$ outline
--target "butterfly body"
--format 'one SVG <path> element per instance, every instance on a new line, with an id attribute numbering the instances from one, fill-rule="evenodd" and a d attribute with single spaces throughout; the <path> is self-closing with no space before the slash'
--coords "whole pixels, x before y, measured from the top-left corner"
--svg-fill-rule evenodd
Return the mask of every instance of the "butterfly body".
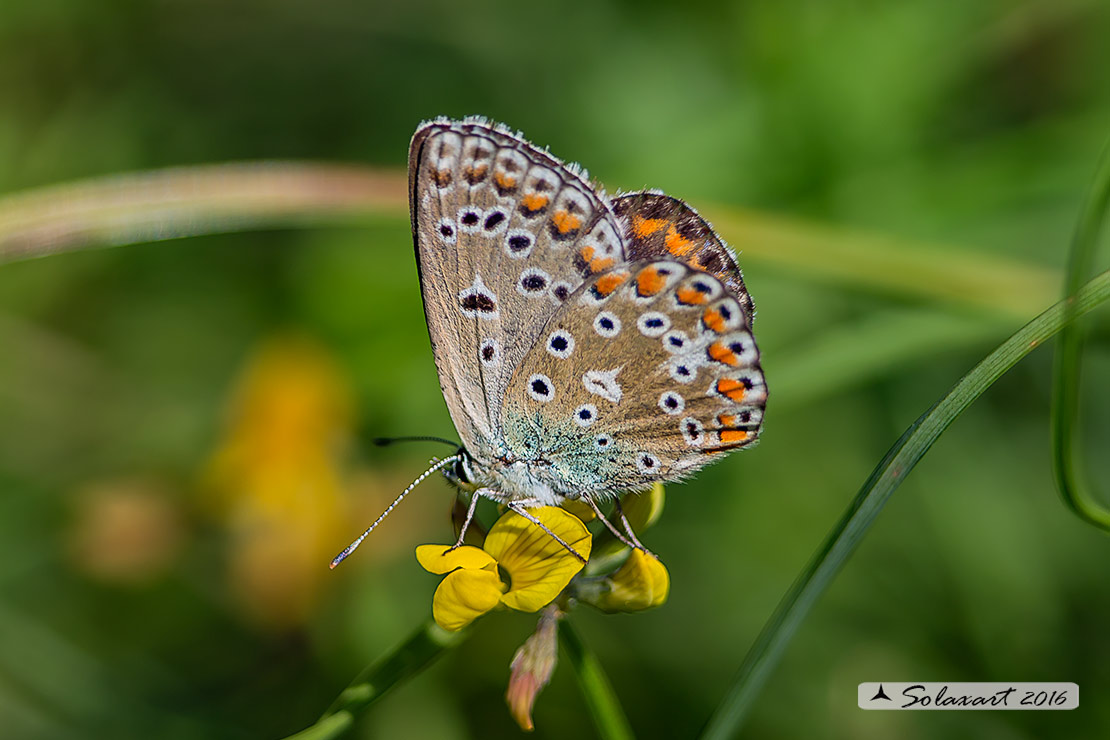
<path id="1" fill-rule="evenodd" d="M 750 324 L 754 308 L 732 254 L 701 218 L 682 202 L 655 192 L 608 198 L 576 168 L 564 164 L 501 127 L 470 119 L 427 123 L 416 132 L 410 151 L 410 191 L 413 231 L 429 333 L 444 396 L 466 452 L 465 465 L 447 476 L 472 490 L 505 503 L 548 505 L 582 497 L 598 500 L 662 480 L 678 480 L 732 450 L 754 443 L 761 428 L 766 389 Z"/>

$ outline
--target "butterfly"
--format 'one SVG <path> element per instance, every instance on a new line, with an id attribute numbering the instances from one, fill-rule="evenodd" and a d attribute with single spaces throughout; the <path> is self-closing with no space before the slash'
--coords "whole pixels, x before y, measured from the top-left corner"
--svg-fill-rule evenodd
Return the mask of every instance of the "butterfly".
<path id="1" fill-rule="evenodd" d="M 732 451 L 753 445 L 759 437 L 767 395 L 759 351 L 751 330 L 754 307 L 733 254 L 705 221 L 683 201 L 652 190 L 609 197 L 577 166 L 566 164 L 502 126 L 476 117 L 459 120 L 438 119 L 419 126 L 411 141 L 408 178 L 412 229 L 427 325 L 442 392 L 462 444 L 458 454 L 437 462 L 414 485 L 440 467 L 451 481 L 472 494 L 467 524 L 480 497 L 491 498 L 538 524 L 526 509 L 581 499 L 593 507 L 625 491 L 645 488 L 657 481 L 678 481 Z"/>

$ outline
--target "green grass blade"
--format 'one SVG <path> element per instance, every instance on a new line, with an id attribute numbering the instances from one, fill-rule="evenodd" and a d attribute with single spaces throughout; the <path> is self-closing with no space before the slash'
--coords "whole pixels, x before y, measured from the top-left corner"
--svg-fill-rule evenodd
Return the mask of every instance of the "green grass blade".
<path id="1" fill-rule="evenodd" d="M 1087 283 L 1077 294 L 1072 307 L 1063 302 L 1056 304 L 1020 329 L 967 374 L 936 404 L 911 425 L 874 470 L 823 544 L 789 590 L 750 650 L 724 698 L 709 721 L 702 736 L 707 740 L 720 740 L 735 734 L 789 642 L 817 600 L 843 566 L 892 494 L 948 426 L 993 383 L 1032 350 L 1062 329 L 1066 321 L 1079 317 L 1110 298 L 1110 270 Z"/>
<path id="2" fill-rule="evenodd" d="M 631 740 L 634 736 L 627 718 L 615 693 L 595 654 L 588 649 L 567 621 L 563 620 L 560 624 L 560 635 L 564 650 L 573 668 L 579 685 L 600 737 L 604 740 Z"/>
<path id="3" fill-rule="evenodd" d="M 465 638 L 466 632 L 447 632 L 429 620 L 392 652 L 370 666 L 362 673 L 342 692 L 319 720 L 308 728 L 291 736 L 286 740 L 328 740 L 342 736 L 353 724 L 356 716 L 400 683 L 422 671 L 448 650 L 460 644 Z"/>
<path id="4" fill-rule="evenodd" d="M 1106 532 L 1110 532 L 1110 510 L 1098 501 L 1086 476 L 1081 446 L 1077 446 L 1081 358 L 1084 341 L 1081 328 L 1076 322 L 1068 321 L 1058 337 L 1055 356 L 1052 413 L 1052 450 L 1055 476 L 1062 497 L 1067 506 L 1083 520 Z M 1110 201 L 1110 146 L 1104 152 L 1089 196 L 1082 210 L 1070 253 L 1066 281 L 1065 297 L 1075 295 L 1085 276 L 1092 271 L 1099 236 Z"/>

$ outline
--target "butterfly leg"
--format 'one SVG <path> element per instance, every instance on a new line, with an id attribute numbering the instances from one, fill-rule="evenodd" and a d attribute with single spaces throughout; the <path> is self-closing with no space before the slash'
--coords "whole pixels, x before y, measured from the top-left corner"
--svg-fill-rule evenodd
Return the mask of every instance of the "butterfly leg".
<path id="1" fill-rule="evenodd" d="M 523 507 L 530 503 L 539 503 L 531 501 L 514 501 L 507 504 L 508 508 L 539 527 L 581 562 L 584 564 L 588 561 L 580 555 L 577 551 L 562 539 Z"/>
<path id="2" fill-rule="evenodd" d="M 472 495 L 466 516 L 460 529 L 457 541 L 448 551 L 452 551 L 458 548 L 464 544 L 465 535 L 469 526 L 471 523 L 475 514 L 477 504 L 480 498 L 479 492 L 475 491 Z"/>
<path id="3" fill-rule="evenodd" d="M 627 537 L 610 522 L 601 511 L 597 503 L 589 495 L 583 495 L 582 498 L 592 509 L 596 516 L 613 535 L 621 542 L 625 545 L 631 548 L 636 549 L 647 550 L 636 540 L 633 534 L 631 540 Z"/>
<path id="4" fill-rule="evenodd" d="M 614 500 L 615 510 L 620 518 L 621 522 L 629 537 L 638 549 L 642 550 L 648 554 L 652 554 L 637 538 L 621 506 L 619 498 Z"/>

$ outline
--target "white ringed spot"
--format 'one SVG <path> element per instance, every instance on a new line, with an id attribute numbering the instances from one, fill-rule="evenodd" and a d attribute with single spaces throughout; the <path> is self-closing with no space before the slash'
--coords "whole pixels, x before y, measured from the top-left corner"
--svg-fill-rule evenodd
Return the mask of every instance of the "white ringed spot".
<path id="1" fill-rule="evenodd" d="M 551 379 L 545 375 L 537 373 L 529 377 L 527 381 L 527 390 L 530 397 L 537 401 L 546 403 L 554 399 L 555 393 Z"/>
<path id="2" fill-rule="evenodd" d="M 461 208 L 458 212 L 456 219 L 459 225 L 459 230 L 465 233 L 473 233 L 480 230 L 483 215 L 481 209 L 469 206 Z"/>
<path id="3" fill-rule="evenodd" d="M 660 471 L 661 465 L 660 461 L 656 456 L 646 453 L 642 453 L 636 456 L 635 463 L 637 468 L 641 473 L 648 474 L 656 474 Z"/>
<path id="4" fill-rule="evenodd" d="M 682 419 L 679 425 L 680 429 L 687 444 L 693 447 L 701 446 L 705 441 L 705 437 L 704 428 L 700 421 L 692 417 L 687 417 Z"/>
<path id="5" fill-rule="evenodd" d="M 685 402 L 682 396 L 672 391 L 666 391 L 659 397 L 658 405 L 660 409 L 669 414 L 677 414 L 682 412 L 685 407 Z"/>
<path id="6" fill-rule="evenodd" d="M 506 231 L 505 250 L 509 257 L 513 259 L 525 259 L 530 255 L 535 245 L 535 238 L 532 232 L 525 229 L 521 229 L 517 228 Z"/>
<path id="7" fill-rule="evenodd" d="M 523 270 L 517 283 L 517 289 L 520 294 L 526 297 L 540 297 L 546 294 L 550 284 L 550 275 L 542 269 L 534 267 Z"/>
<path id="8" fill-rule="evenodd" d="M 546 349 L 550 354 L 559 359 L 568 359 L 572 354 L 575 347 L 575 341 L 572 335 L 565 330 L 560 329 L 551 333 L 547 340 Z"/>
<path id="9" fill-rule="evenodd" d="M 584 428 L 590 426 L 596 421 L 598 414 L 597 407 L 592 404 L 583 404 L 573 411 L 573 418 L 576 424 Z"/>
<path id="10" fill-rule="evenodd" d="M 650 311 L 641 314 L 637 321 L 637 326 L 641 334 L 650 337 L 659 337 L 670 328 L 670 321 L 669 317 L 662 313 L 655 311 Z"/>
<path id="11" fill-rule="evenodd" d="M 594 320 L 593 325 L 596 333 L 605 338 L 612 338 L 618 335 L 621 330 L 621 321 L 616 315 L 610 312 L 604 311 L 597 314 Z"/>
<path id="12" fill-rule="evenodd" d="M 483 366 L 492 368 L 500 365 L 502 357 L 502 351 L 499 342 L 493 338 L 487 338 L 481 344 L 479 350 L 479 359 Z"/>
<path id="13" fill-rule="evenodd" d="M 435 228 L 436 233 L 442 242 L 449 245 L 457 243 L 457 238 L 456 225 L 454 221 L 447 217 L 443 217 L 437 224 Z"/>

